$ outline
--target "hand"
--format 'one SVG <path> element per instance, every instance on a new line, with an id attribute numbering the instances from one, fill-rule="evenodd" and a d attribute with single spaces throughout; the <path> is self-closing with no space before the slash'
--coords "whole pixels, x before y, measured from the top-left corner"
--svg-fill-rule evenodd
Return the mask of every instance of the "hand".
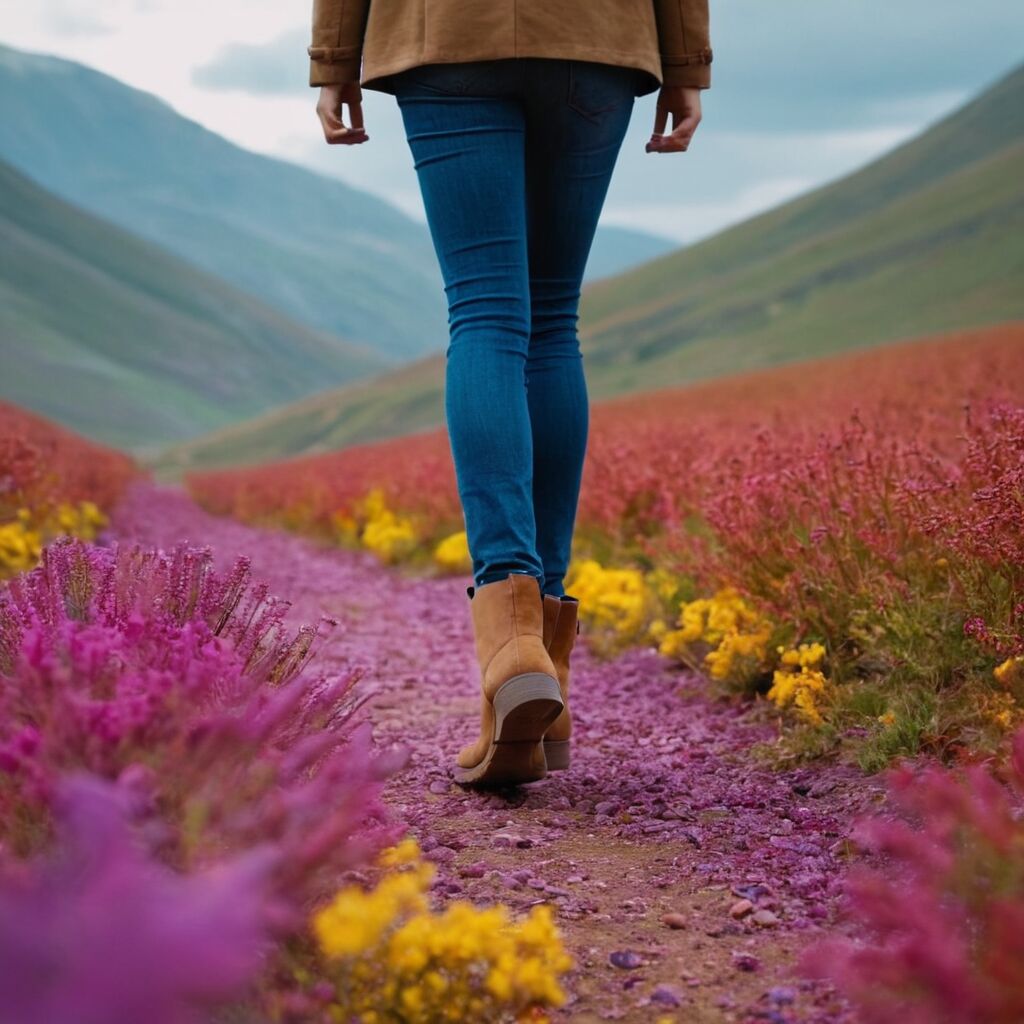
<path id="1" fill-rule="evenodd" d="M 347 83 L 321 86 L 316 112 L 321 122 L 327 144 L 357 144 L 369 140 L 364 126 L 361 103 L 361 88 L 358 80 Z M 343 103 L 348 105 L 351 127 L 347 127 L 341 119 L 341 109 Z"/>
<path id="2" fill-rule="evenodd" d="M 654 131 L 645 148 L 645 152 L 685 152 L 701 119 L 701 109 L 700 88 L 678 86 L 676 87 L 661 87 L 657 101 Z M 672 117 L 672 130 L 670 134 L 664 134 L 668 115 L 671 111 Z"/>

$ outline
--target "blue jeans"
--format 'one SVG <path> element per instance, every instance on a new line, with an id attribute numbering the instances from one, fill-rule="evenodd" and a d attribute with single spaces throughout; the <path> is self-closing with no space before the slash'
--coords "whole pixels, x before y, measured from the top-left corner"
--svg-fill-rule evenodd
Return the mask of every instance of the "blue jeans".
<path id="1" fill-rule="evenodd" d="M 475 582 L 478 587 L 517 572 L 535 575 L 543 592 L 563 597 L 588 436 L 588 397 L 577 333 L 581 281 L 610 178 L 631 116 L 638 74 L 631 68 L 582 61 L 526 57 L 419 66 L 397 74 L 394 85 L 447 295 L 450 337 L 446 352 L 445 413 Z"/>

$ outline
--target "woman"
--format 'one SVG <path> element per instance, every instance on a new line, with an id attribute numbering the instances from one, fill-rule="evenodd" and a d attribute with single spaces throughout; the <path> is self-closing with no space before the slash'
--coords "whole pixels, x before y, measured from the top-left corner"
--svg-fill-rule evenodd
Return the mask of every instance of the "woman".
<path id="1" fill-rule="evenodd" d="M 399 104 L 448 298 L 450 338 L 446 354 L 445 413 L 472 562 L 474 586 L 467 586 L 482 684 L 481 735 L 459 754 L 455 778 L 463 784 L 489 786 L 532 781 L 569 764 L 568 660 L 578 628 L 578 601 L 564 591 L 588 432 L 588 399 L 576 329 L 581 282 L 599 215 L 636 97 L 660 89 L 648 153 L 685 152 L 700 120 L 700 90 L 711 85 L 707 0 L 314 0 L 310 84 L 321 88 L 317 110 L 328 144 L 360 145 L 368 140 L 361 109 L 361 86 L 392 94 Z"/>

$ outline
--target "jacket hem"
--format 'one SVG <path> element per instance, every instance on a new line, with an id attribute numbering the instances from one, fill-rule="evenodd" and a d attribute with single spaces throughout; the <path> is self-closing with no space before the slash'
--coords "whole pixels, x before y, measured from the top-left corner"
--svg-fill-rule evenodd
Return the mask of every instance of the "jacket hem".
<path id="1" fill-rule="evenodd" d="M 660 65 L 645 56 L 632 53 L 580 46 L 570 48 L 560 47 L 556 54 L 541 48 L 521 49 L 513 58 L 505 51 L 480 50 L 475 52 L 462 50 L 456 57 L 440 50 L 425 51 L 419 56 L 369 62 L 364 62 L 363 73 L 360 83 L 362 87 L 394 95 L 395 89 L 390 77 L 411 68 L 432 63 L 460 63 L 484 60 L 511 59 L 526 57 L 585 60 L 634 68 L 647 74 L 638 84 L 636 95 L 646 95 L 662 86 L 662 70 Z"/>

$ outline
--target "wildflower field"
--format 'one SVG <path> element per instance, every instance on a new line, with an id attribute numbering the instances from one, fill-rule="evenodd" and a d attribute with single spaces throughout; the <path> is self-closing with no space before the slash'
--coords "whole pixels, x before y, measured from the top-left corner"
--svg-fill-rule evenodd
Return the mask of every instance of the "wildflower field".
<path id="1" fill-rule="evenodd" d="M 797 1024 L 1013 1024 L 1024 1018 L 1024 633 L 1024 326 L 1014 325 L 595 405 L 569 592 L 579 595 L 585 624 L 574 658 L 574 767 L 516 792 L 478 795 L 452 785 L 448 765 L 478 718 L 478 683 L 465 590 L 468 559 L 444 432 L 188 481 L 191 493 L 156 487 L 131 461 L 10 407 L 0 408 L 0 537 L 0 620 L 0 1023 L 70 1024 L 609 1020 Z"/>
<path id="2" fill-rule="evenodd" d="M 785 737 L 770 756 L 799 759 L 848 748 L 866 768 L 879 769 L 898 755 L 995 749 L 1024 718 L 1024 541 L 1021 488 L 1024 454 L 1024 326 L 1019 324 L 899 345 L 594 405 L 568 592 L 578 595 L 592 643 L 610 653 L 643 644 L 705 673 L 725 691 L 763 696 L 781 711 Z M 206 509 L 257 524 L 280 526 L 337 544 L 364 548 L 413 572 L 469 572 L 469 562 L 446 433 L 438 431 L 245 470 L 192 475 L 189 490 Z"/>

